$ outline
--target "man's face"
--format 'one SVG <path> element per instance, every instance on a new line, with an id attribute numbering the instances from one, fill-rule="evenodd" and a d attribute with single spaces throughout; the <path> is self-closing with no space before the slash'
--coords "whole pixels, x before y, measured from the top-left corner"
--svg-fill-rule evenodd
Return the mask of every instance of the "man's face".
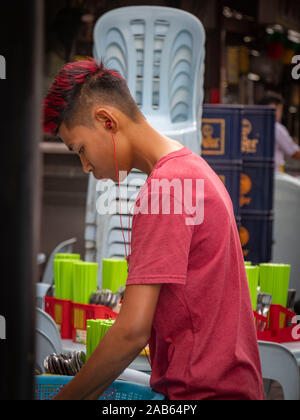
<path id="1" fill-rule="evenodd" d="M 67 128 L 66 124 L 62 123 L 58 134 L 68 148 L 78 154 L 80 158 L 83 170 L 87 173 L 92 172 L 96 179 L 111 179 L 115 182 L 117 180 L 114 156 L 114 150 L 112 138 L 110 131 L 101 126 L 93 127 L 92 128 L 80 125 L 71 128 Z"/>

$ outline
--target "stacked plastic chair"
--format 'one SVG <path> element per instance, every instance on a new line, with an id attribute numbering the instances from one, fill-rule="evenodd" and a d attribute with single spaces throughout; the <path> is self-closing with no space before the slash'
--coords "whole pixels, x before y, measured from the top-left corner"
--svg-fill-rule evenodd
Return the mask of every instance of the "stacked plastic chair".
<path id="1" fill-rule="evenodd" d="M 126 80 L 130 91 L 141 111 L 153 127 L 163 134 L 182 143 L 196 153 L 200 154 L 205 46 L 205 34 L 202 24 L 195 16 L 178 9 L 154 6 L 133 6 L 112 10 L 101 17 L 95 25 L 94 34 L 94 56 L 97 61 L 104 60 L 108 67 L 119 71 Z M 96 210 L 96 180 L 90 174 L 86 219 L 86 261 L 100 261 L 104 258 L 115 257 L 124 258 L 123 238 L 118 215 L 98 216 Z M 131 173 L 131 193 L 136 195 L 148 176 L 134 169 Z M 128 217 L 122 217 L 126 237 L 128 232 Z"/>
<path id="2" fill-rule="evenodd" d="M 273 261 L 283 261 L 292 267 L 291 271 L 290 288 L 297 290 L 296 300 L 300 300 L 300 270 L 299 247 L 298 241 L 300 221 L 300 179 L 295 178 L 288 175 L 278 173 L 275 177 L 274 215 L 274 234 L 273 257 Z"/>

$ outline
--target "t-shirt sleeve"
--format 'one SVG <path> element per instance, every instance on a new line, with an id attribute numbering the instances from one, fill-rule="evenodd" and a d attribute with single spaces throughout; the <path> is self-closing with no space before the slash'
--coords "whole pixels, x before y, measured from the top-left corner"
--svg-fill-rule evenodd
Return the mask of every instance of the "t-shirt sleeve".
<path id="1" fill-rule="evenodd" d="M 276 141 L 277 145 L 284 154 L 290 157 L 291 157 L 300 150 L 299 147 L 293 140 L 284 126 L 278 123 L 276 125 Z"/>
<path id="2" fill-rule="evenodd" d="M 159 214 L 146 214 L 138 213 L 134 215 L 132 226 L 131 245 L 131 254 L 129 258 L 129 267 L 128 272 L 127 285 L 138 284 L 160 284 L 171 283 L 184 285 L 186 281 L 189 256 L 191 241 L 193 233 L 193 226 L 187 225 L 185 214 L 163 214 L 160 210 Z"/>

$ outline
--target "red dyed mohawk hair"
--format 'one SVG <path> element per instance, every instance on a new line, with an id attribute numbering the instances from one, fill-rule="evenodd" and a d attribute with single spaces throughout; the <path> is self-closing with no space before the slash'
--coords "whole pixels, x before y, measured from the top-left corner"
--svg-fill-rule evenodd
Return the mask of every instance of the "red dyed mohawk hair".
<path id="1" fill-rule="evenodd" d="M 106 69 L 102 63 L 97 63 L 93 58 L 89 58 L 86 60 L 68 63 L 60 70 L 48 92 L 43 104 L 43 129 L 45 133 L 49 133 L 55 137 L 59 129 L 61 123 L 64 121 L 68 122 L 70 119 L 83 86 L 94 79 L 103 79 L 104 83 L 104 90 L 107 86 L 107 79 L 115 79 L 122 80 L 122 83 L 126 83 L 119 73 Z"/>

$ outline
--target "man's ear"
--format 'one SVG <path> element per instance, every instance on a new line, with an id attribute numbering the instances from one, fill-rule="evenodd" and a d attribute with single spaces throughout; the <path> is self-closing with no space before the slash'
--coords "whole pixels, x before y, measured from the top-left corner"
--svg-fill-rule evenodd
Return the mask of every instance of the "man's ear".
<path id="1" fill-rule="evenodd" d="M 118 130 L 119 125 L 117 119 L 112 112 L 111 112 L 104 108 L 100 107 L 94 109 L 94 117 L 98 124 L 99 123 L 105 130 L 109 129 L 113 131 L 115 134 Z M 108 128 L 108 123 L 110 123 L 110 127 Z"/>

